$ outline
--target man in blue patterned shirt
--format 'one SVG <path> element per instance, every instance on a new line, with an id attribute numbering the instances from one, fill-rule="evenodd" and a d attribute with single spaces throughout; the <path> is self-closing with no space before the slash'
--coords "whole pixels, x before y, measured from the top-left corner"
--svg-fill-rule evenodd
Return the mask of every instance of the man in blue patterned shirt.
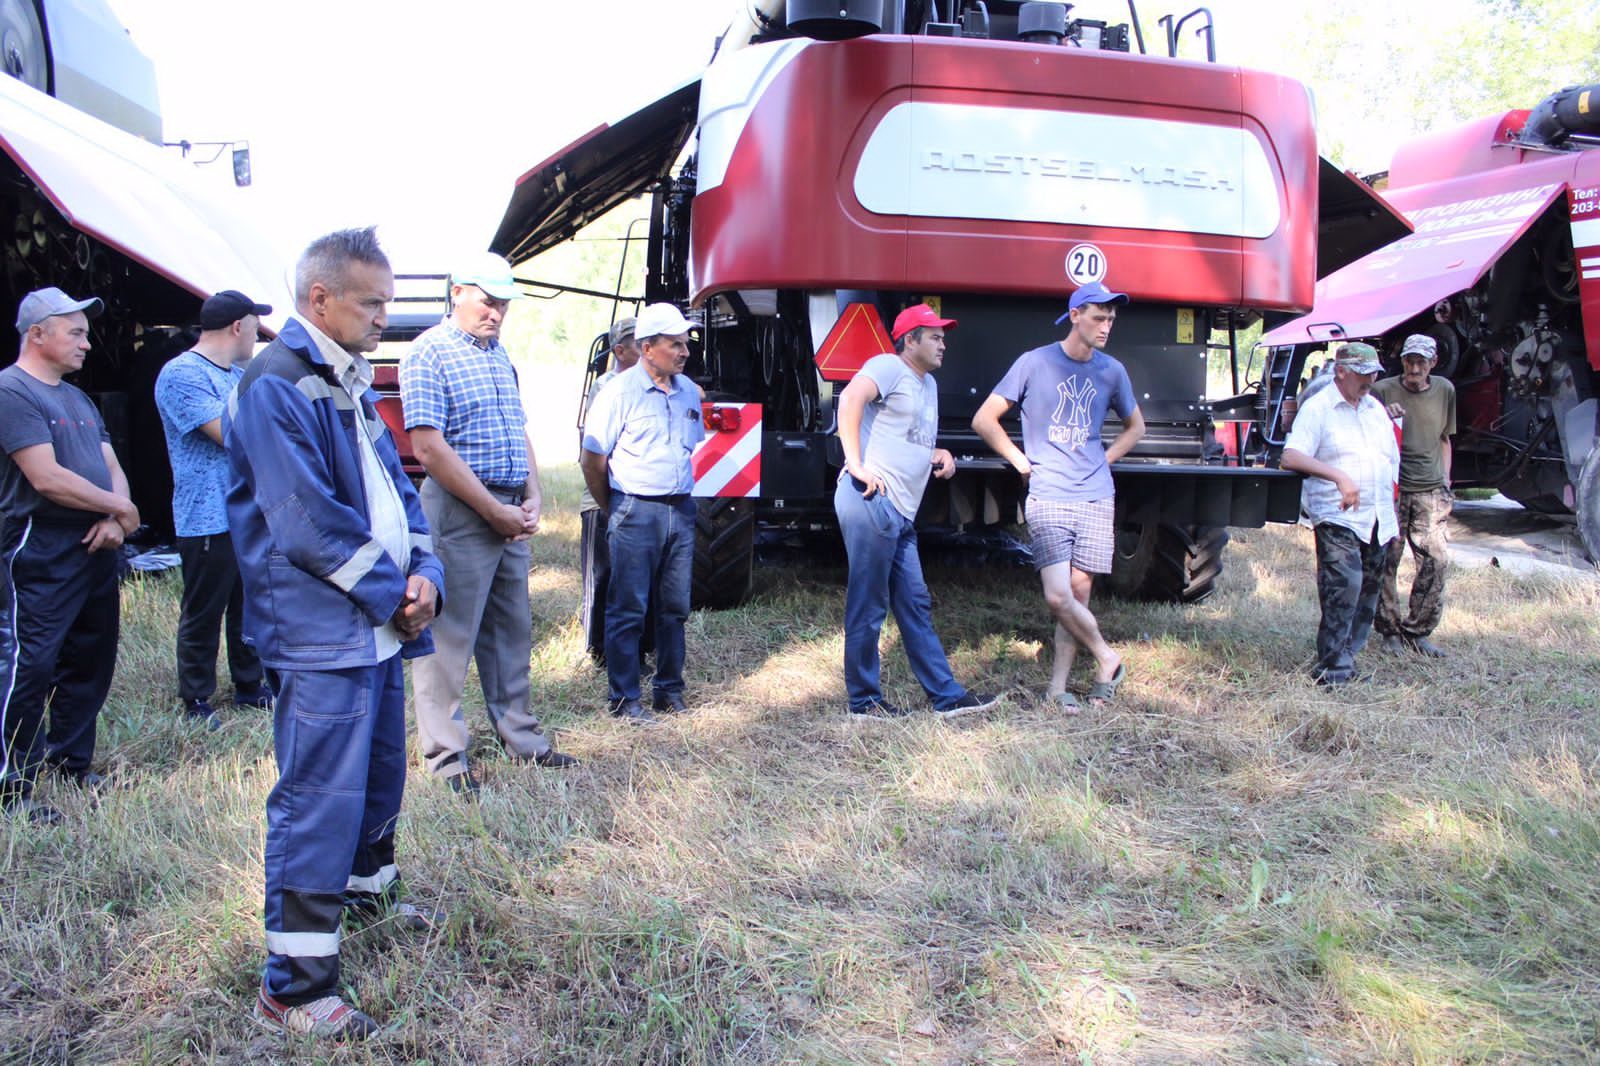
<path id="1" fill-rule="evenodd" d="M 155 397 L 164 429 L 173 476 L 173 514 L 185 585 L 176 642 L 178 693 L 186 715 L 214 729 L 218 724 L 211 698 L 215 692 L 219 629 L 226 619 L 228 661 L 237 707 L 267 707 L 272 701 L 256 651 L 242 640 L 243 587 L 228 525 L 225 502 L 231 476 L 220 425 L 228 397 L 244 374 L 241 366 L 254 352 L 260 318 L 273 310 L 234 290 L 223 290 L 204 301 L 200 315 L 201 336 L 193 347 L 165 364 L 156 380 Z"/>
<path id="2" fill-rule="evenodd" d="M 531 643 L 528 540 L 538 529 L 542 499 L 537 469 L 515 371 L 498 335 L 511 300 L 521 297 L 506 261 L 487 252 L 451 274 L 451 314 L 416 340 L 400 364 L 401 399 L 414 454 L 428 473 L 419 494 L 434 535 L 434 549 L 446 573 L 451 594 L 432 625 L 436 652 L 412 665 L 419 742 L 428 771 L 468 797 L 477 793 L 478 779 L 468 761 L 469 733 L 461 706 L 469 659 L 476 658 L 486 709 L 501 746 L 512 759 L 550 768 L 570 767 L 576 760 L 553 749 L 531 707 L 529 677 Z"/>

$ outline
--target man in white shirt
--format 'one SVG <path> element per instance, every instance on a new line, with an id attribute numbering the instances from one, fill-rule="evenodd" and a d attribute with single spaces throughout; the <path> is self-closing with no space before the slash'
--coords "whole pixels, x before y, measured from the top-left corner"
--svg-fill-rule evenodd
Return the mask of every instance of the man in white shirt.
<path id="1" fill-rule="evenodd" d="M 1322 389 L 1298 411 L 1281 459 L 1282 467 L 1307 475 L 1303 504 L 1313 524 L 1316 541 L 1321 619 L 1312 676 L 1321 685 L 1335 687 L 1355 679 L 1355 658 L 1367 641 L 1376 610 L 1386 545 L 1398 532 L 1393 500 L 1399 471 L 1399 453 L 1393 420 L 1371 391 L 1381 366 L 1375 349 L 1363 342 L 1343 346 L 1335 362 L 1333 388 Z"/>

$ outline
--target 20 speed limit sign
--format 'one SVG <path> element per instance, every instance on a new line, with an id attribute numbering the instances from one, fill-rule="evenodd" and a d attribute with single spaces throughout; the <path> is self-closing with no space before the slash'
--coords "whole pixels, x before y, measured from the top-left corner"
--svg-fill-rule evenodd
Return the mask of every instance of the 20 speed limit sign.
<path id="1" fill-rule="evenodd" d="M 1102 281 L 1107 274 L 1107 262 L 1104 254 L 1096 245 L 1087 243 L 1073 246 L 1066 255 L 1065 266 L 1067 277 L 1074 285 L 1079 286 Z"/>

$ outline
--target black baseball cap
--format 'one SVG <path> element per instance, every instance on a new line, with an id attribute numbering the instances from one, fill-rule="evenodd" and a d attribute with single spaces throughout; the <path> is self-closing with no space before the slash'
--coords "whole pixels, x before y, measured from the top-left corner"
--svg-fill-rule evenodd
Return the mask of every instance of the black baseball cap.
<path id="1" fill-rule="evenodd" d="M 225 329 L 248 315 L 264 316 L 272 314 L 272 308 L 268 305 L 254 303 L 250 298 L 235 290 L 223 290 L 207 299 L 201 309 L 199 323 L 202 330 L 212 330 Z"/>

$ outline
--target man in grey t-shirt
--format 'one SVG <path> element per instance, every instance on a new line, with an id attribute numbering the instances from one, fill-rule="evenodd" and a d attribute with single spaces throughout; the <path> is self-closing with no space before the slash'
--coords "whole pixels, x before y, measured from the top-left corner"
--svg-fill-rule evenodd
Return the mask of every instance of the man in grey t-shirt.
<path id="1" fill-rule="evenodd" d="M 91 768 L 97 720 L 111 685 L 119 633 L 118 548 L 141 521 L 100 415 L 86 394 L 63 378 L 82 369 L 89 347 L 89 319 L 104 310 L 98 297 L 76 300 L 54 286 L 28 294 L 20 304 L 16 325 L 22 341 L 16 363 L 0 372 L 0 512 L 6 516 L 0 540 L 0 602 L 7 605 L 10 624 L 0 629 L 0 813 L 45 824 L 60 821 L 60 812 L 31 798 L 38 771 L 45 764 L 77 786 L 96 791 L 104 782 Z"/>
<path id="2" fill-rule="evenodd" d="M 945 330 L 956 322 L 938 317 L 928 305 L 919 303 L 898 315 L 891 333 L 897 353 L 877 356 L 867 361 L 839 396 L 838 426 L 845 462 L 836 490 L 835 507 L 848 558 L 844 664 L 850 714 L 859 717 L 884 718 L 904 716 L 907 711 L 885 701 L 880 685 L 879 634 L 889 609 L 893 609 L 912 670 L 940 717 L 955 717 L 989 708 L 997 697 L 974 694 L 956 682 L 931 621 L 931 599 L 922 575 L 914 519 L 931 473 L 945 479 L 955 475 L 955 461 L 946 449 L 935 447 L 938 424 L 937 385 L 930 372 L 942 366 Z"/>

